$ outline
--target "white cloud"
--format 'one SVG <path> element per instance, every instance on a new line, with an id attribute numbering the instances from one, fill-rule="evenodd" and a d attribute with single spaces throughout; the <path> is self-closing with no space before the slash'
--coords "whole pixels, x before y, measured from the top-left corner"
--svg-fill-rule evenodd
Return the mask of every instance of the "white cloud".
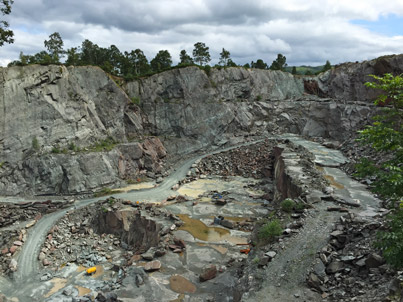
<path id="1" fill-rule="evenodd" d="M 17 59 L 20 51 L 28 54 L 32 54 L 44 49 L 43 42 L 52 32 L 59 31 L 67 48 L 80 45 L 85 38 L 103 47 L 108 47 L 113 43 L 123 52 L 138 48 L 142 49 L 150 61 L 160 49 L 168 49 L 176 63 L 180 50 L 185 49 L 191 54 L 194 43 L 201 41 L 209 46 L 213 59 L 212 64 L 216 63 L 223 47 L 230 51 L 234 61 L 243 64 L 260 58 L 269 64 L 275 59 L 278 52 L 286 55 L 289 65 L 300 64 L 323 64 L 327 59 L 334 63 L 367 59 L 382 55 L 402 52 L 403 47 L 403 31 L 399 36 L 391 37 L 372 32 L 356 24 L 352 24 L 350 20 L 377 20 L 382 16 L 393 14 L 403 17 L 403 1 L 399 0 L 384 1 L 374 0 L 325 0 L 321 1 L 307 0 L 289 0 L 275 1 L 253 0 L 220 0 L 139 0 L 135 1 L 125 0 L 110 1 L 104 0 L 20 0 L 15 2 L 9 19 L 11 26 L 15 33 L 15 43 L 1 47 L 0 64 L 4 66 L 11 60 Z"/>

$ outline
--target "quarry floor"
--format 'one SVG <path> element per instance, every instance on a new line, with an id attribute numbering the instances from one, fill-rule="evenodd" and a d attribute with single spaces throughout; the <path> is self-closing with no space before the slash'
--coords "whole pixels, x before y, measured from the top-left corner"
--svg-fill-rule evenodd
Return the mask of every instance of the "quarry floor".
<path id="1" fill-rule="evenodd" d="M 168 177 L 160 185 L 144 184 L 113 196 L 120 199 L 143 203 L 158 203 L 177 195 L 185 196 L 186 200 L 182 202 L 164 202 L 162 206 L 179 217 L 184 224 L 172 231 L 175 237 L 183 240 L 186 244 L 185 252 L 178 253 L 168 252 L 160 258 L 161 268 L 142 277 L 143 283 L 139 281 L 138 269 L 145 265 L 140 259 L 133 267 L 134 273 L 128 272 L 123 280 L 114 290 L 122 301 L 312 301 L 322 301 L 321 295 L 307 288 L 305 280 L 318 251 L 326 244 L 335 222 L 340 219 L 341 213 L 327 211 L 329 206 L 334 206 L 334 201 L 319 201 L 296 218 L 304 222 L 302 227 L 284 236 L 279 242 L 253 249 L 247 254 L 240 251 L 250 248 L 251 230 L 230 229 L 214 223 L 216 217 L 221 216 L 233 223 L 243 223 L 248 226 L 266 218 L 273 210 L 274 205 L 262 198 L 262 188 L 273 187 L 273 183 L 269 180 L 211 175 L 182 184 L 173 191 L 173 187 L 188 174 L 193 165 L 205 156 L 230 150 L 237 147 L 212 152 L 186 160 Z M 68 212 L 77 211 L 82 207 L 95 203 L 106 197 L 77 200 L 71 207 L 44 216 L 28 231 L 27 238 L 17 258 L 18 268 L 11 280 L 4 276 L 0 280 L 0 290 L 11 301 L 73 301 L 72 298 L 84 301 L 84 295 L 96 295 L 97 291 L 119 279 L 120 270 L 113 270 L 123 259 L 117 248 L 111 260 L 97 265 L 97 274 L 90 276 L 85 275 L 84 267 L 70 262 L 57 270 L 39 269 L 38 256 L 42 245 L 51 227 Z M 364 186 L 348 177 L 339 167 L 346 160 L 341 153 L 293 135 L 282 136 L 309 151 L 314 157 L 313 162 L 329 182 L 334 194 L 342 200 L 359 202 L 359 207 L 353 207 L 348 210 L 360 216 L 375 216 L 380 202 L 370 194 Z M 214 279 L 204 282 L 199 282 L 199 276 L 207 265 L 215 265 L 219 271 Z M 257 263 L 266 252 L 275 252 L 275 256 L 265 265 L 258 267 Z M 217 205 L 212 196 L 214 192 L 225 193 L 225 205 Z M 14 202 L 13 197 L 1 201 Z"/>

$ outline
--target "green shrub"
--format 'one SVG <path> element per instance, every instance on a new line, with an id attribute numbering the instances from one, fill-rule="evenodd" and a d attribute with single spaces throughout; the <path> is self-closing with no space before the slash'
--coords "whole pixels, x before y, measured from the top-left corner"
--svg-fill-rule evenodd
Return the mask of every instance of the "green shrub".
<path id="1" fill-rule="evenodd" d="M 275 219 L 263 225 L 260 229 L 258 233 L 258 237 L 261 239 L 267 239 L 271 241 L 277 236 L 281 235 L 283 230 L 281 224 L 279 220 Z"/>
<path id="2" fill-rule="evenodd" d="M 282 210 L 285 212 L 289 213 L 292 212 L 295 205 L 295 203 L 292 199 L 288 199 L 288 198 L 284 200 L 283 200 L 280 205 Z"/>
<path id="3" fill-rule="evenodd" d="M 135 97 L 135 96 L 131 98 L 131 100 L 132 104 L 136 105 L 140 105 L 140 101 L 141 102 L 139 97 Z"/>
<path id="4" fill-rule="evenodd" d="M 104 151 L 109 151 L 113 149 L 115 147 L 117 143 L 113 138 L 109 137 L 107 139 L 100 141 L 96 143 L 91 147 L 90 148 L 91 151 L 99 152 Z"/>
<path id="5" fill-rule="evenodd" d="M 383 251 L 383 256 L 388 263 L 394 267 L 398 269 L 403 267 L 403 208 L 398 209 L 392 214 L 388 216 L 388 231 L 382 231 L 377 233 L 378 239 L 374 245 L 379 248 Z"/>
<path id="6" fill-rule="evenodd" d="M 2 168 L 5 162 L 0 162 L 0 170 Z"/>
<path id="7" fill-rule="evenodd" d="M 103 188 L 99 191 L 95 193 L 94 192 L 94 197 L 100 197 L 104 196 L 109 195 L 120 193 L 123 191 L 119 190 L 116 190 L 106 187 L 107 188 Z"/>
<path id="8" fill-rule="evenodd" d="M 59 146 L 54 146 L 51 151 L 51 153 L 57 154 L 61 153 L 61 148 L 60 150 Z"/>
<path id="9" fill-rule="evenodd" d="M 32 149 L 36 151 L 38 151 L 40 147 L 37 137 L 35 136 L 32 140 Z"/>
<path id="10" fill-rule="evenodd" d="M 204 68 L 204 70 L 208 77 L 209 75 L 210 77 L 211 71 L 211 66 L 209 65 L 205 65 Z"/>

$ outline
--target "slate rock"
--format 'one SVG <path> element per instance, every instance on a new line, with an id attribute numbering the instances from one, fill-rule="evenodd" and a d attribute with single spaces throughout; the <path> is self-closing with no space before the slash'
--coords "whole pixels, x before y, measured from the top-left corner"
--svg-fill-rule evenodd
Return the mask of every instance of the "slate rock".
<path id="1" fill-rule="evenodd" d="M 216 277 L 217 273 L 217 269 L 215 265 L 211 265 L 206 267 L 205 267 L 199 277 L 199 280 L 202 282 L 204 282 L 212 279 Z"/>

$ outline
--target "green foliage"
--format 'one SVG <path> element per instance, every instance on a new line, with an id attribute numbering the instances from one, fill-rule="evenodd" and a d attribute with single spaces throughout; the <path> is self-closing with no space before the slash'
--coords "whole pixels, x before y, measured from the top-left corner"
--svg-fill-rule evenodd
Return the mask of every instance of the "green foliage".
<path id="1" fill-rule="evenodd" d="M 206 43 L 198 42 L 194 44 L 193 55 L 194 61 L 200 65 L 202 66 L 205 64 L 206 64 L 211 61 L 209 50 L 209 46 L 208 48 L 205 44 Z"/>
<path id="2" fill-rule="evenodd" d="M 2 168 L 5 163 L 6 162 L 0 162 L 0 170 Z"/>
<path id="3" fill-rule="evenodd" d="M 104 188 L 103 188 L 99 191 L 95 193 L 94 192 L 94 197 L 99 197 L 115 194 L 123 192 L 120 190 L 116 190 L 106 187 Z"/>
<path id="4" fill-rule="evenodd" d="M 383 77 L 371 76 L 377 81 L 365 83 L 367 87 L 384 91 L 375 101 L 376 105 L 386 106 L 382 114 L 375 117 L 375 122 L 360 132 L 359 141 L 371 147 L 383 156 L 382 162 L 374 162 L 367 158 L 363 158 L 360 163 L 355 167 L 357 171 L 356 176 L 361 177 L 371 176 L 374 180 L 372 184 L 373 191 L 400 203 L 400 208 L 394 209 L 388 217 L 387 225 L 388 229 L 378 233 L 378 239 L 375 245 L 382 249 L 384 257 L 389 264 L 397 268 L 403 268 L 403 155 L 403 133 L 402 129 L 403 117 L 403 76 L 394 76 L 386 73 Z"/>
<path id="5" fill-rule="evenodd" d="M 206 65 L 205 67 L 204 65 L 204 70 L 208 77 L 209 75 L 210 77 L 211 71 L 211 66 L 210 65 Z"/>
<path id="6" fill-rule="evenodd" d="M 274 240 L 276 236 L 278 236 L 282 234 L 282 227 L 280 221 L 276 219 L 273 220 L 265 224 L 259 229 L 258 236 L 261 239 L 267 239 L 270 241 Z"/>
<path id="7" fill-rule="evenodd" d="M 251 68 L 263 69 L 267 69 L 268 67 L 266 63 L 261 59 L 259 59 L 255 62 L 252 61 L 250 67 L 251 65 Z"/>
<path id="8" fill-rule="evenodd" d="M 298 74 L 297 73 L 297 70 L 295 65 L 294 67 L 293 65 L 291 73 L 294 75 Z"/>
<path id="9" fill-rule="evenodd" d="M 322 72 L 324 72 L 331 69 L 332 67 L 330 63 L 331 62 L 327 60 L 324 66 L 323 67 Z"/>
<path id="10" fill-rule="evenodd" d="M 376 243 L 376 247 L 380 248 L 383 252 L 383 256 L 388 263 L 394 267 L 398 269 L 403 267 L 403 209 L 401 208 L 396 210 L 394 214 L 388 216 L 388 231 L 383 231 L 378 233 L 378 240 Z"/>
<path id="11" fill-rule="evenodd" d="M 226 50 L 223 48 L 222 47 L 222 52 L 220 54 L 219 65 L 226 66 L 228 66 L 228 62 L 231 60 L 230 57 L 230 52 Z"/>
<path id="12" fill-rule="evenodd" d="M 137 97 L 133 96 L 131 99 L 132 104 L 139 105 L 140 105 L 141 102 L 139 97 Z"/>
<path id="13" fill-rule="evenodd" d="M 60 63 L 60 58 L 63 56 L 64 52 L 63 47 L 64 43 L 59 33 L 55 32 L 49 36 L 49 40 L 44 40 L 44 44 L 48 51 L 50 55 L 51 59 L 51 63 L 55 64 L 56 63 Z"/>
<path id="14" fill-rule="evenodd" d="M 357 172 L 355 175 L 359 177 L 371 176 L 374 180 L 373 185 L 373 191 L 390 198 L 396 199 L 403 196 L 403 133 L 402 129 L 403 117 L 403 80 L 402 76 L 394 76 L 390 74 L 385 74 L 384 77 L 371 76 L 378 82 L 369 82 L 365 84 L 368 87 L 382 90 L 384 93 L 379 96 L 375 102 L 376 105 L 387 105 L 390 107 L 385 107 L 382 114 L 374 117 L 375 122 L 359 132 L 360 135 L 358 140 L 364 144 L 368 145 L 378 152 L 383 155 L 383 161 L 376 163 L 366 158 L 362 158 L 360 163 L 356 167 Z"/>
<path id="15" fill-rule="evenodd" d="M 274 70 L 280 70 L 285 71 L 285 67 L 287 66 L 286 61 L 286 57 L 284 55 L 280 54 L 278 54 L 277 59 L 273 61 L 269 69 Z"/>
<path id="16" fill-rule="evenodd" d="M 9 27 L 9 22 L 0 20 L 0 47 L 4 45 L 6 43 L 12 44 L 14 41 L 13 37 L 14 35 L 13 31 L 8 29 Z M 12 5 L 14 1 L 12 0 L 1 0 L 0 5 L 0 11 L 2 15 L 7 15 L 11 13 L 11 5 Z"/>
<path id="17" fill-rule="evenodd" d="M 292 212 L 295 205 L 295 203 L 292 199 L 288 199 L 288 198 L 284 200 L 283 200 L 280 205 L 282 210 L 285 212 L 289 213 Z"/>
<path id="18" fill-rule="evenodd" d="M 156 72 L 162 71 L 167 69 L 171 67 L 172 63 L 172 59 L 170 53 L 169 54 L 168 50 L 160 50 L 157 54 L 154 59 L 150 62 L 152 70 Z"/>
<path id="19" fill-rule="evenodd" d="M 96 143 L 91 147 L 90 148 L 89 147 L 90 151 L 96 152 L 109 151 L 113 149 L 116 145 L 119 142 L 116 142 L 113 138 L 109 137 L 107 139 L 103 140 L 100 141 Z"/>
<path id="20" fill-rule="evenodd" d="M 32 149 L 36 151 L 37 151 L 41 148 L 40 147 L 37 137 L 35 137 L 37 136 L 33 137 L 32 142 Z"/>
<path id="21" fill-rule="evenodd" d="M 194 64 L 194 62 L 192 58 L 187 54 L 186 50 L 181 50 L 180 55 L 180 63 L 178 64 L 183 65 L 185 66 Z"/>

